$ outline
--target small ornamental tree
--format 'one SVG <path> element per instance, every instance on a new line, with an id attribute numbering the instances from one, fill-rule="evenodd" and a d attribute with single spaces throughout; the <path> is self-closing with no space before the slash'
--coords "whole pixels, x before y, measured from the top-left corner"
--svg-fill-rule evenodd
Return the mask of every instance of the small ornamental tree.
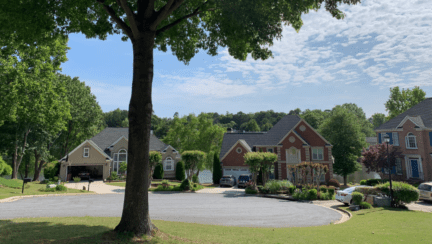
<path id="1" fill-rule="evenodd" d="M 382 170 L 388 168 L 387 155 L 388 157 L 387 151 L 387 147 L 386 143 L 380 143 L 382 144 L 372 145 L 366 149 L 364 148 L 361 154 L 362 155 L 359 161 L 367 168 L 367 173 L 372 172 L 379 172 L 382 176 Z M 399 147 L 395 147 L 392 145 L 388 145 L 389 158 L 390 168 L 395 167 L 397 158 L 404 158 L 403 153 Z"/>
<path id="2" fill-rule="evenodd" d="M 261 153 L 257 152 L 249 152 L 244 155 L 244 163 L 249 166 L 249 170 L 253 175 L 253 180 L 254 184 L 253 188 L 256 190 L 257 189 L 256 184 L 257 186 L 257 175 L 261 169 L 261 167 L 263 160 L 263 156 Z"/>
<path id="3" fill-rule="evenodd" d="M 197 168 L 198 164 L 203 161 L 206 157 L 206 153 L 203 152 L 198 150 L 193 150 L 191 151 L 185 151 L 180 155 L 182 155 L 182 159 L 185 163 L 185 167 L 187 175 L 187 178 L 190 182 L 192 179 L 192 175 L 193 177 L 194 172 Z"/>
<path id="4" fill-rule="evenodd" d="M 127 169 L 127 163 L 125 162 L 120 162 L 119 170 L 122 174 L 126 173 Z"/>
<path id="5" fill-rule="evenodd" d="M 297 169 L 296 165 L 287 165 L 288 171 L 291 177 L 292 176 L 293 176 L 294 173 L 294 182 L 291 182 L 295 185 L 297 185 L 298 182 Z"/>
<path id="6" fill-rule="evenodd" d="M 183 181 L 185 178 L 185 167 L 183 162 L 181 161 L 179 161 L 176 166 L 176 179 L 180 181 Z"/>
<path id="7" fill-rule="evenodd" d="M 154 170 L 153 178 L 156 179 L 163 179 L 164 173 L 163 167 L 162 163 L 157 163 Z"/>
<path id="8" fill-rule="evenodd" d="M 276 154 L 268 152 L 261 152 L 262 157 L 263 161 L 261 163 L 261 167 L 263 175 L 262 180 L 263 182 L 263 186 L 265 186 L 265 184 L 269 176 L 269 173 L 275 162 L 277 161 L 278 157 Z"/>
<path id="9" fill-rule="evenodd" d="M 313 164 L 314 174 L 315 178 L 316 176 L 317 191 L 319 192 L 320 179 L 322 175 L 326 174 L 328 170 L 328 166 L 322 164 L 317 163 Z"/>
<path id="10" fill-rule="evenodd" d="M 149 175 L 149 182 L 150 182 L 149 187 L 150 189 L 152 179 L 153 177 L 156 165 L 160 163 L 162 160 L 162 156 L 160 152 L 156 151 L 150 151 L 149 160 L 149 166 L 150 170 Z M 162 166 L 162 170 L 163 172 L 163 168 Z"/>
<path id="11" fill-rule="evenodd" d="M 215 152 L 214 156 L 213 165 L 213 183 L 215 184 L 219 184 L 222 177 L 222 168 L 219 159 L 218 155 Z"/>

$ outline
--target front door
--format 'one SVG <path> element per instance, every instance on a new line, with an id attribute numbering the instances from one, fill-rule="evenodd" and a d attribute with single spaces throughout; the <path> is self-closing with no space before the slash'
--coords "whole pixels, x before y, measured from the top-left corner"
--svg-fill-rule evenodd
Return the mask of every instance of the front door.
<path id="1" fill-rule="evenodd" d="M 409 160 L 411 161 L 412 173 L 412 177 L 415 178 L 419 178 L 419 172 L 418 165 L 418 161 L 414 159 Z"/>
<path id="2" fill-rule="evenodd" d="M 299 163 L 298 150 L 298 149 L 291 147 L 293 148 L 288 149 L 286 153 L 287 160 L 287 164 L 297 164 Z"/>

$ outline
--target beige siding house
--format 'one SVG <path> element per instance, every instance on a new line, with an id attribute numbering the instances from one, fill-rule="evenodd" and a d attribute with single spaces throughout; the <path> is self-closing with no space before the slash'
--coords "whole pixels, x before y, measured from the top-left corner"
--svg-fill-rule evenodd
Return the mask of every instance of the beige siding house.
<path id="1" fill-rule="evenodd" d="M 111 172 L 119 172 L 119 166 L 121 162 L 127 162 L 128 158 L 128 128 L 116 128 L 108 127 L 92 138 L 85 141 L 60 160 L 59 161 L 61 165 L 60 170 L 60 178 L 67 181 L 71 180 L 80 173 L 85 172 L 90 173 L 90 178 L 98 180 L 104 180 L 110 176 Z M 181 157 L 179 152 L 175 148 L 160 141 L 155 135 L 151 134 L 150 139 L 150 151 L 157 151 L 161 152 L 164 171 L 164 178 L 171 179 L 175 179 L 175 171 L 176 163 L 180 161 Z"/>

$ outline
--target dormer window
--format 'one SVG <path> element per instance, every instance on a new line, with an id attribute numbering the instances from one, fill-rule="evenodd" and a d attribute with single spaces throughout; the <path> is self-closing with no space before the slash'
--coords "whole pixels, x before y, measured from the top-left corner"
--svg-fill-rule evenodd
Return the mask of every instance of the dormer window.
<path id="1" fill-rule="evenodd" d="M 417 149 L 416 138 L 413 133 L 408 133 L 405 139 L 406 143 L 406 148 L 409 149 Z"/>
<path id="2" fill-rule="evenodd" d="M 89 157 L 89 148 L 84 148 L 83 158 L 84 157 Z"/>

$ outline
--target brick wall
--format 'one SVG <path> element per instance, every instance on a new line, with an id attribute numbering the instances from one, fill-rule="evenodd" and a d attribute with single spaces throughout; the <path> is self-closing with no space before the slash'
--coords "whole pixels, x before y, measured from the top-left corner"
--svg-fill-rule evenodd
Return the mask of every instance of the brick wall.
<path id="1" fill-rule="evenodd" d="M 240 144 L 242 143 L 237 143 L 236 145 L 228 154 L 222 161 L 223 166 L 246 166 L 248 165 L 244 164 L 244 154 L 248 151 Z M 242 150 L 242 152 L 241 153 L 237 153 L 237 149 L 239 146 Z"/>

